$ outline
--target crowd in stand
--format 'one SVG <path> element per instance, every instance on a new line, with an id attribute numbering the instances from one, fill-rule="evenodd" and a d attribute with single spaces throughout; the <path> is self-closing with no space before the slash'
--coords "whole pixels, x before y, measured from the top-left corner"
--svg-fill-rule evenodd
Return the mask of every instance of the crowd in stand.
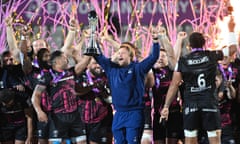
<path id="1" fill-rule="evenodd" d="M 73 43 L 76 36 L 78 22 L 75 18 L 70 19 L 68 33 L 62 48 L 52 51 L 45 39 L 36 39 L 32 41 L 28 38 L 29 32 L 24 26 L 21 32 L 21 39 L 17 41 L 14 34 L 12 17 L 6 19 L 8 49 L 1 54 L 0 81 L 0 144 L 7 144 L 25 144 L 37 143 L 44 144 L 49 143 L 54 144 L 67 143 L 90 144 L 152 144 L 179 144 L 183 143 L 190 144 L 198 143 L 203 144 L 240 144 L 240 92 L 239 88 L 240 76 L 240 54 L 238 50 L 239 44 L 234 33 L 235 23 L 232 17 L 228 23 L 229 34 L 225 36 L 228 41 L 228 45 L 220 50 L 209 50 L 205 45 L 205 39 L 203 33 L 195 32 L 189 34 L 182 31 L 178 32 L 176 43 L 172 45 L 163 26 L 149 27 L 152 46 L 148 56 L 143 57 L 140 49 L 130 41 L 119 43 L 113 35 L 107 31 L 99 32 L 97 43 L 100 54 L 91 56 L 82 54 L 82 49 L 88 48 L 84 44 L 90 35 L 88 30 L 83 30 L 79 41 L 73 48 Z M 114 50 L 113 55 L 104 57 L 102 41 L 107 42 L 109 47 Z M 184 47 L 184 41 L 189 42 L 189 47 Z"/>

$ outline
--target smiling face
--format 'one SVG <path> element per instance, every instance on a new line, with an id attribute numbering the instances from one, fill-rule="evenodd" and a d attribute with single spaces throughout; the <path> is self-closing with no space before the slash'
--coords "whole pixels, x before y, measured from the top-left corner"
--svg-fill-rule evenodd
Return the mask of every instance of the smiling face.
<path id="1" fill-rule="evenodd" d="M 130 55 L 131 52 L 128 50 L 129 49 L 125 47 L 121 47 L 118 51 L 118 56 L 117 54 L 118 58 L 118 63 L 119 65 L 124 67 L 125 66 L 129 65 L 131 63 L 132 57 Z"/>
<path id="2" fill-rule="evenodd" d="M 164 67 L 168 65 L 168 59 L 167 54 L 165 50 L 160 50 L 160 54 L 158 59 L 156 63 L 154 64 L 154 68 L 157 69 L 163 68 Z"/>
<path id="3" fill-rule="evenodd" d="M 88 66 L 88 68 L 93 75 L 96 76 L 101 75 L 103 71 L 101 67 L 96 61 L 96 60 L 92 58 Z"/>
<path id="4" fill-rule="evenodd" d="M 124 44 L 123 42 L 117 52 L 117 61 L 120 67 L 121 66 L 123 67 L 129 65 L 133 60 L 135 56 L 135 49 L 136 49 L 134 45 L 129 42 L 124 42 Z"/>

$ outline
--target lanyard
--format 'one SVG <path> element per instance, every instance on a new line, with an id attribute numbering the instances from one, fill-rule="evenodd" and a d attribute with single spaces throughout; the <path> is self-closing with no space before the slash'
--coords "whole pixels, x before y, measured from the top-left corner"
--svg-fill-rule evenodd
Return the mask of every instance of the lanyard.
<path id="1" fill-rule="evenodd" d="M 227 70 L 229 74 L 229 76 L 228 80 L 231 80 L 233 75 L 233 72 L 231 64 L 230 66 L 229 64 Z M 227 80 L 227 76 L 222 66 L 222 65 L 219 64 L 219 68 L 222 73 L 225 80 Z"/>
<path id="2" fill-rule="evenodd" d="M 54 74 L 51 68 L 50 70 L 49 70 L 53 78 L 53 83 L 55 83 L 55 84 L 59 82 L 59 80 L 61 80 L 66 73 L 65 71 L 62 72 L 58 75 Z"/>
<path id="3" fill-rule="evenodd" d="M 88 81 L 90 85 L 93 85 L 94 83 L 89 70 L 86 70 L 86 73 Z M 99 93 L 101 91 L 97 88 L 93 88 L 92 91 L 96 92 L 94 93 Z"/>
<path id="4" fill-rule="evenodd" d="M 191 50 L 192 52 L 199 51 L 203 51 L 203 48 L 192 48 Z"/>
<path id="5" fill-rule="evenodd" d="M 160 85 L 160 81 L 162 77 L 163 76 L 167 73 L 165 69 L 161 69 L 160 72 L 155 73 L 156 79 L 156 86 L 158 89 Z"/>

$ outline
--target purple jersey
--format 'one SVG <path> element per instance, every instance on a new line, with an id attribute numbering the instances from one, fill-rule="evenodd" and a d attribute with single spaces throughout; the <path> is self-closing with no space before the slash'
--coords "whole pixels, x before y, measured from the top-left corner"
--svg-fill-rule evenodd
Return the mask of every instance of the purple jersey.
<path id="1" fill-rule="evenodd" d="M 77 86 L 75 87 L 77 88 L 76 91 L 77 91 L 82 88 L 92 87 L 92 89 L 90 91 L 83 95 L 78 96 L 78 105 L 80 110 L 81 120 L 86 123 L 95 123 L 99 122 L 103 119 L 105 118 L 108 113 L 108 105 L 104 100 L 105 97 L 109 95 L 110 95 L 108 90 L 107 79 L 105 75 L 104 74 L 100 76 L 96 77 L 91 76 L 88 70 L 85 71 L 87 72 L 85 72 L 76 79 Z"/>
<path id="2" fill-rule="evenodd" d="M 51 108 L 54 113 L 69 113 L 73 112 L 77 110 L 77 105 L 75 87 L 75 82 L 74 78 L 75 78 L 74 68 L 71 68 L 71 69 L 60 72 L 55 71 L 51 69 L 47 72 L 39 79 L 39 83 L 47 87 L 47 91 L 51 102 L 52 102 L 52 108 Z"/>

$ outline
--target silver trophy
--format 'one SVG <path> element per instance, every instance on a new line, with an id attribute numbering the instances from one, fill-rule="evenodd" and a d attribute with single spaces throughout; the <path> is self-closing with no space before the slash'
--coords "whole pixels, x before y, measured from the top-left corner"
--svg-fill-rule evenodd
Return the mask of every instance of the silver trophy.
<path id="1" fill-rule="evenodd" d="M 99 55 L 100 53 L 99 49 L 98 48 L 95 36 L 96 29 L 98 22 L 98 18 L 96 12 L 93 10 L 89 12 L 88 15 L 89 26 L 91 30 L 90 37 L 88 45 L 89 46 L 85 49 L 84 54 L 84 55 L 93 56 Z"/>

